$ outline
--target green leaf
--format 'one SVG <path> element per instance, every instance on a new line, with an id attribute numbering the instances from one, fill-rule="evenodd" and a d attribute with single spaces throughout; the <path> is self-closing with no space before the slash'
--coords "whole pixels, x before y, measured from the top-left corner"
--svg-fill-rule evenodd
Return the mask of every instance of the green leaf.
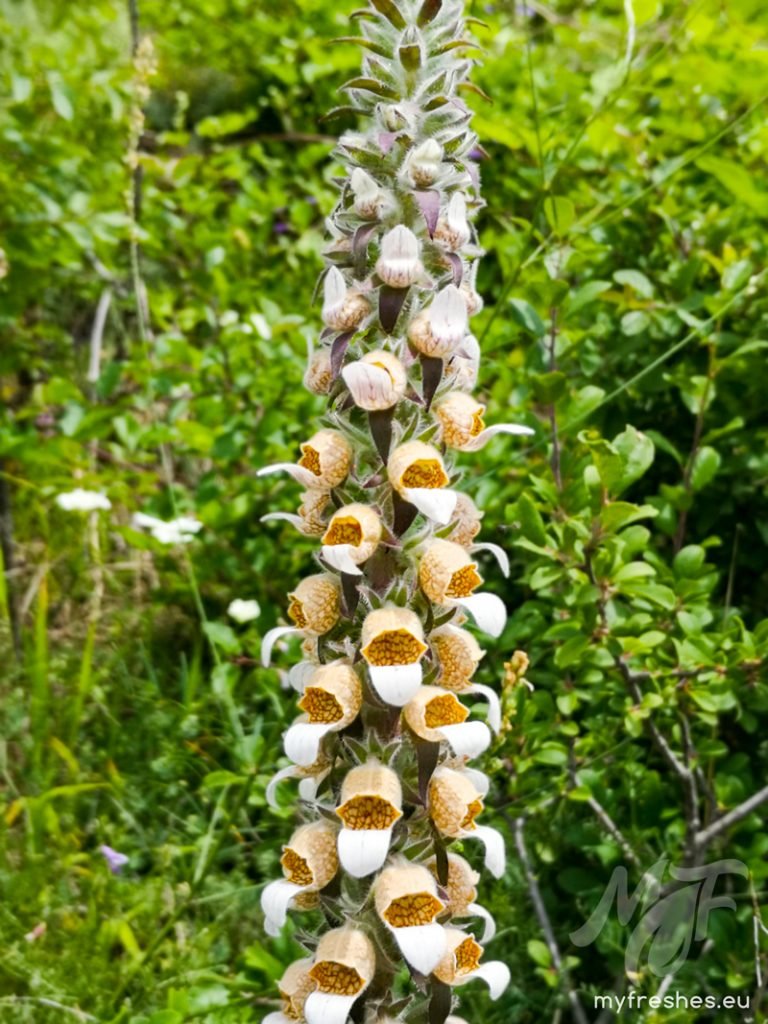
<path id="1" fill-rule="evenodd" d="M 715 177 L 739 202 L 746 205 L 762 216 L 768 217 L 768 193 L 758 188 L 759 177 L 747 168 L 743 163 L 710 154 L 704 154 L 696 160 L 696 166 Z"/>
<path id="2" fill-rule="evenodd" d="M 575 292 L 570 301 L 565 304 L 565 316 L 567 317 L 593 302 L 604 292 L 611 288 L 611 282 L 598 280 L 589 282 L 584 285 Z"/>
<path id="3" fill-rule="evenodd" d="M 545 325 L 534 308 L 525 300 L 512 297 L 509 301 L 512 318 L 523 328 L 537 338 L 542 337 L 546 331 Z"/>
<path id="4" fill-rule="evenodd" d="M 238 638 L 231 627 L 227 624 L 214 621 L 210 621 L 203 624 L 203 629 L 211 644 L 229 654 L 239 653 L 241 646 L 240 642 Z"/>
<path id="5" fill-rule="evenodd" d="M 654 290 L 653 286 L 647 277 L 640 271 L 633 269 L 625 269 L 614 272 L 613 276 L 614 280 L 618 283 L 632 288 L 635 292 L 643 298 L 649 299 L 653 298 Z"/>
<path id="6" fill-rule="evenodd" d="M 247 780 L 233 772 L 226 770 L 218 770 L 208 773 L 204 778 L 202 784 L 206 789 L 214 789 L 221 788 L 232 785 L 242 785 Z"/>
<path id="7" fill-rule="evenodd" d="M 573 202 L 565 196 L 549 196 L 544 201 L 544 212 L 551 229 L 555 234 L 562 235 L 566 234 L 575 220 L 575 208 Z"/>
<path id="8" fill-rule="evenodd" d="M 694 578 L 698 577 L 705 563 L 706 555 L 705 549 L 698 545 L 687 545 L 680 550 L 676 555 L 673 562 L 673 568 L 676 575 L 680 577 L 690 578 Z"/>
<path id="9" fill-rule="evenodd" d="M 641 519 L 652 518 L 658 516 L 658 510 L 650 505 L 638 506 L 627 502 L 617 501 L 607 505 L 601 510 L 600 520 L 606 532 L 616 532 L 626 526 Z"/>
<path id="10" fill-rule="evenodd" d="M 691 486 L 694 492 L 698 492 L 708 485 L 714 478 L 718 471 L 722 460 L 720 454 L 713 447 L 703 446 L 696 453 L 693 462 L 690 479 Z"/>
<path id="11" fill-rule="evenodd" d="M 651 318 L 647 312 L 639 310 L 634 310 L 624 314 L 621 320 L 621 332 L 627 336 L 634 336 L 642 333 L 650 326 Z"/>
<path id="12" fill-rule="evenodd" d="M 516 513 L 520 523 L 520 529 L 523 536 L 537 545 L 544 546 L 548 543 L 544 522 L 532 498 L 525 491 L 517 501 Z"/>
<path id="13" fill-rule="evenodd" d="M 625 489 L 645 474 L 652 464 L 655 456 L 655 449 L 652 439 L 645 434 L 628 425 L 622 433 L 613 438 L 612 445 L 619 453 L 623 462 L 623 469 L 621 483 L 621 490 Z"/>
<path id="14" fill-rule="evenodd" d="M 551 955 L 547 946 L 543 941 L 536 939 L 528 940 L 527 947 L 527 951 L 532 960 L 539 966 L 546 968 L 551 967 Z"/>

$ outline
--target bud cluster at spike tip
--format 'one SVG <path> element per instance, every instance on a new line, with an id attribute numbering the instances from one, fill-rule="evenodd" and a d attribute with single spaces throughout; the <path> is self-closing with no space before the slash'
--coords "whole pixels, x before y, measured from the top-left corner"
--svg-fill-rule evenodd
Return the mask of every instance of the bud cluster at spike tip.
<path id="1" fill-rule="evenodd" d="M 484 654 L 483 636 L 499 637 L 507 620 L 503 602 L 484 588 L 484 575 L 510 572 L 505 551 L 481 539 L 482 514 L 459 486 L 460 463 L 497 434 L 531 434 L 524 425 L 486 423 L 486 406 L 473 397 L 481 354 L 470 324 L 483 305 L 474 285 L 481 256 L 473 220 L 482 205 L 470 111 L 460 96 L 473 65 L 462 0 L 372 0 L 355 28 L 364 53 L 362 73 L 344 86 L 349 104 L 338 112 L 358 114 L 361 127 L 340 137 L 337 155 L 348 171 L 327 226 L 329 240 L 321 285 L 323 326 L 304 377 L 307 388 L 328 400 L 323 425 L 308 431 L 294 462 L 278 462 L 259 471 L 274 488 L 293 488 L 270 477 L 284 472 L 300 486 L 295 512 L 265 515 L 318 540 L 315 568 L 286 593 L 286 621 L 263 637 L 262 662 L 268 667 L 277 651 L 294 653 L 286 679 L 297 692 L 297 717 L 283 738 L 288 765 L 277 771 L 266 792 L 273 807 L 295 798 L 302 822 L 282 849 L 282 876 L 267 884 L 262 896 L 266 931 L 275 936 L 291 920 L 308 955 L 289 966 L 278 985 L 282 1008 L 264 1018 L 271 1024 L 345 1024 L 354 1009 L 355 1020 L 407 1019 L 430 1004 L 430 1020 L 442 1023 L 458 1004 L 457 988 L 480 979 L 497 999 L 510 980 L 506 964 L 483 959 L 483 945 L 496 934 L 492 916 L 478 901 L 479 872 L 449 846 L 459 839 L 468 856 L 498 879 L 505 871 L 504 843 L 499 833 L 481 821 L 490 782 L 475 764 L 502 726 L 499 696 L 472 678 Z M 412 1003 L 395 1002 L 392 980 L 401 967 L 410 971 Z"/>

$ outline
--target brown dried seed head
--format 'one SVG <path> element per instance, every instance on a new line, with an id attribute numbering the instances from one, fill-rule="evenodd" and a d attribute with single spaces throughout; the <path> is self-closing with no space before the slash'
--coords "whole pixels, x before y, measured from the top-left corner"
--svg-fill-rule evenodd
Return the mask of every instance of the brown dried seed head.
<path id="1" fill-rule="evenodd" d="M 340 611 L 340 599 L 338 579 L 330 573 L 322 573 L 308 577 L 301 581 L 294 592 L 289 594 L 290 602 L 288 614 L 297 627 L 312 635 L 319 636 L 331 629 L 339 619 Z"/>

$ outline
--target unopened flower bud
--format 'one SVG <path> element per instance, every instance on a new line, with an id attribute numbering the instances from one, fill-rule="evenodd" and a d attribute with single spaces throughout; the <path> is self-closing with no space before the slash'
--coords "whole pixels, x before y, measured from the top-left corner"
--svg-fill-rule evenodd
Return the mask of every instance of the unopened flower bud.
<path id="1" fill-rule="evenodd" d="M 386 194 L 375 180 L 365 171 L 361 168 L 355 168 L 352 173 L 350 181 L 351 189 L 354 195 L 354 210 L 361 217 L 373 219 L 379 216 L 387 200 Z"/>
<path id="2" fill-rule="evenodd" d="M 342 376 L 357 406 L 369 412 L 391 408 L 404 397 L 407 386 L 407 375 L 405 369 L 399 359 L 391 353 L 381 350 L 367 353 L 359 361 L 348 364 L 342 371 Z"/>
<path id="3" fill-rule="evenodd" d="M 428 187 L 434 183 L 439 174 L 443 155 L 442 146 L 435 140 L 430 138 L 411 151 L 407 159 L 407 173 L 413 185 L 420 187 Z"/>
<path id="4" fill-rule="evenodd" d="M 465 337 L 468 324 L 468 320 L 466 304 L 458 288 L 453 285 L 448 285 L 439 292 L 429 308 L 418 314 L 411 322 L 408 329 L 408 338 L 413 347 L 424 355 L 438 357 L 445 357 L 454 353 Z"/>
<path id="5" fill-rule="evenodd" d="M 467 218 L 466 200 L 462 192 L 456 190 L 451 197 L 445 216 L 440 218 L 434 233 L 434 238 L 445 245 L 449 251 L 456 252 L 466 245 L 472 235 Z"/>
<path id="6" fill-rule="evenodd" d="M 303 380 L 305 386 L 308 390 L 317 395 L 325 395 L 329 393 L 332 382 L 332 376 L 330 352 L 326 347 L 320 347 L 314 351 L 310 357 Z"/>
<path id="7" fill-rule="evenodd" d="M 368 301 L 358 290 L 348 289 L 343 275 L 337 267 L 331 267 L 326 275 L 324 285 L 324 300 L 322 312 L 323 321 L 329 327 L 337 331 L 349 331 L 357 327 L 371 311 Z"/>
<path id="8" fill-rule="evenodd" d="M 399 224 L 382 238 L 380 257 L 376 265 L 376 272 L 383 283 L 395 288 L 405 288 L 417 282 L 423 276 L 423 266 L 421 261 L 419 240 L 409 228 Z"/>

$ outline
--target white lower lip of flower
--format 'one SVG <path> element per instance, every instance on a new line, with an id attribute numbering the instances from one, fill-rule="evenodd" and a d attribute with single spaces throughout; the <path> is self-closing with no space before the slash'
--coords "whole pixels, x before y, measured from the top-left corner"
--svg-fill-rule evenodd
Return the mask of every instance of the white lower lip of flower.
<path id="1" fill-rule="evenodd" d="M 366 877 L 381 868 L 388 856 L 391 839 L 392 828 L 382 829 L 349 829 L 345 827 L 340 830 L 338 838 L 338 849 L 339 859 L 344 869 L 355 878 Z"/>
<path id="2" fill-rule="evenodd" d="M 489 911 L 477 903 L 470 903 L 466 909 L 466 916 L 473 916 L 481 918 L 484 923 L 484 930 L 480 942 L 484 945 L 489 942 L 495 937 L 496 931 L 496 925 L 495 920 Z"/>
<path id="3" fill-rule="evenodd" d="M 279 770 L 271 778 L 266 788 L 265 795 L 267 803 L 271 808 L 276 809 L 280 808 L 276 798 L 277 789 L 281 782 L 287 779 L 296 777 L 297 772 L 295 766 L 290 766 Z"/>
<path id="4" fill-rule="evenodd" d="M 490 787 L 490 781 L 488 776 L 478 769 L 475 769 L 468 766 L 462 766 L 461 770 L 463 775 L 471 782 L 480 797 L 485 797 L 489 791 Z"/>
<path id="5" fill-rule="evenodd" d="M 323 545 L 321 552 L 321 557 L 325 563 L 341 572 L 351 575 L 362 576 L 362 571 L 353 558 L 353 554 L 356 550 L 354 546 L 347 544 L 341 544 L 337 545 Z"/>
<path id="6" fill-rule="evenodd" d="M 483 722 L 472 721 L 439 727 L 439 731 L 451 747 L 457 757 L 476 757 L 489 747 L 491 739 L 490 730 Z"/>
<path id="7" fill-rule="evenodd" d="M 269 631 L 262 639 L 261 652 L 261 661 L 263 667 L 268 668 L 271 662 L 272 651 L 278 640 L 285 636 L 293 634 L 300 634 L 302 631 L 293 626 L 288 627 L 276 627 Z"/>
<path id="8" fill-rule="evenodd" d="M 509 578 L 510 574 L 510 566 L 509 559 L 504 549 L 493 543 L 486 542 L 475 544 L 470 548 L 471 552 L 480 551 L 486 551 L 494 556 L 505 578 Z"/>
<path id="9" fill-rule="evenodd" d="M 461 450 L 472 452 L 480 450 L 495 436 L 499 434 L 506 434 L 520 436 L 530 436 L 536 432 L 532 429 L 522 424 L 497 424 L 485 428 L 478 434 L 462 445 Z"/>
<path id="10" fill-rule="evenodd" d="M 484 981 L 489 989 L 490 998 L 495 1001 L 500 997 L 509 985 L 511 978 L 511 973 L 509 967 L 501 961 L 492 961 L 481 965 L 473 971 L 460 979 L 457 984 L 463 984 L 468 981 L 478 978 Z"/>
<path id="11" fill-rule="evenodd" d="M 279 521 L 285 521 L 290 523 L 298 529 L 300 533 L 305 533 L 306 522 L 301 516 L 294 513 L 280 512 L 273 512 L 260 517 L 260 522 Z"/>
<path id="12" fill-rule="evenodd" d="M 408 703 L 416 694 L 421 686 L 422 678 L 422 669 L 420 661 L 415 663 L 405 665 L 377 666 L 369 665 L 369 675 L 372 684 L 377 693 L 386 704 L 397 707 L 401 707 Z"/>
<path id="13" fill-rule="evenodd" d="M 335 724 L 299 722 L 291 726 L 284 735 L 284 748 L 286 755 L 299 766 L 306 767 L 312 764 L 318 759 L 320 744 L 324 736 L 336 729 Z"/>
<path id="14" fill-rule="evenodd" d="M 262 1024 L 296 1024 L 296 1021 L 291 1019 L 286 1014 L 281 1011 L 273 1011 L 264 1018 Z"/>
<path id="15" fill-rule="evenodd" d="M 318 485 L 318 477 L 313 473 L 305 468 L 294 463 L 280 463 L 264 467 L 257 471 L 256 476 L 261 477 L 280 472 L 286 472 L 297 482 L 303 487 L 313 489 L 317 489 Z"/>
<path id="16" fill-rule="evenodd" d="M 439 525 L 446 525 L 451 521 L 457 502 L 457 493 L 451 490 L 436 488 L 403 488 L 402 493 L 404 498 L 428 518 Z"/>
<path id="17" fill-rule="evenodd" d="M 488 702 L 488 721 L 491 728 L 494 732 L 498 733 L 501 727 L 501 707 L 499 698 L 496 692 L 491 688 L 485 685 L 472 683 L 466 690 L 461 693 L 477 693 L 483 696 Z"/>
<path id="18" fill-rule="evenodd" d="M 446 950 L 446 935 L 444 927 L 440 923 L 433 922 L 425 925 L 408 926 L 397 928 L 389 926 L 389 930 L 395 939 L 405 960 L 419 972 L 424 975 L 429 975 L 443 958 Z"/>
<path id="19" fill-rule="evenodd" d="M 461 831 L 461 837 L 469 839 L 473 838 L 477 839 L 483 844 L 485 852 L 484 859 L 485 866 L 494 878 L 500 879 L 504 874 L 506 866 L 506 854 L 504 840 L 501 834 L 495 829 L 489 826 L 476 825 L 470 830 Z"/>
<path id="20" fill-rule="evenodd" d="M 280 879 L 267 884 L 261 895 L 261 906 L 265 916 L 265 932 L 272 937 L 279 935 L 287 919 L 287 912 L 294 898 L 311 887 L 297 885 L 284 879 Z"/>
<path id="21" fill-rule="evenodd" d="M 345 1024 L 353 1005 L 358 997 L 357 995 L 349 996 L 336 995 L 331 993 L 313 992 L 308 996 L 304 1006 L 304 1014 L 307 1024 Z"/>
<path id="22" fill-rule="evenodd" d="M 305 801 L 310 802 L 314 802 L 317 795 L 317 791 L 321 781 L 325 778 L 328 773 L 326 772 L 320 776 L 312 777 L 308 777 L 300 780 L 298 789 L 300 798 Z"/>
<path id="23" fill-rule="evenodd" d="M 309 679 L 317 669 L 317 665 L 311 662 L 304 661 L 293 666 L 288 673 L 288 680 L 293 689 L 302 694 Z"/>
<path id="24" fill-rule="evenodd" d="M 447 604 L 460 606 L 467 611 L 481 630 L 494 638 L 498 638 L 504 630 L 507 619 L 507 612 L 503 601 L 496 595 L 485 593 L 472 594 L 464 598 L 449 600 Z"/>

